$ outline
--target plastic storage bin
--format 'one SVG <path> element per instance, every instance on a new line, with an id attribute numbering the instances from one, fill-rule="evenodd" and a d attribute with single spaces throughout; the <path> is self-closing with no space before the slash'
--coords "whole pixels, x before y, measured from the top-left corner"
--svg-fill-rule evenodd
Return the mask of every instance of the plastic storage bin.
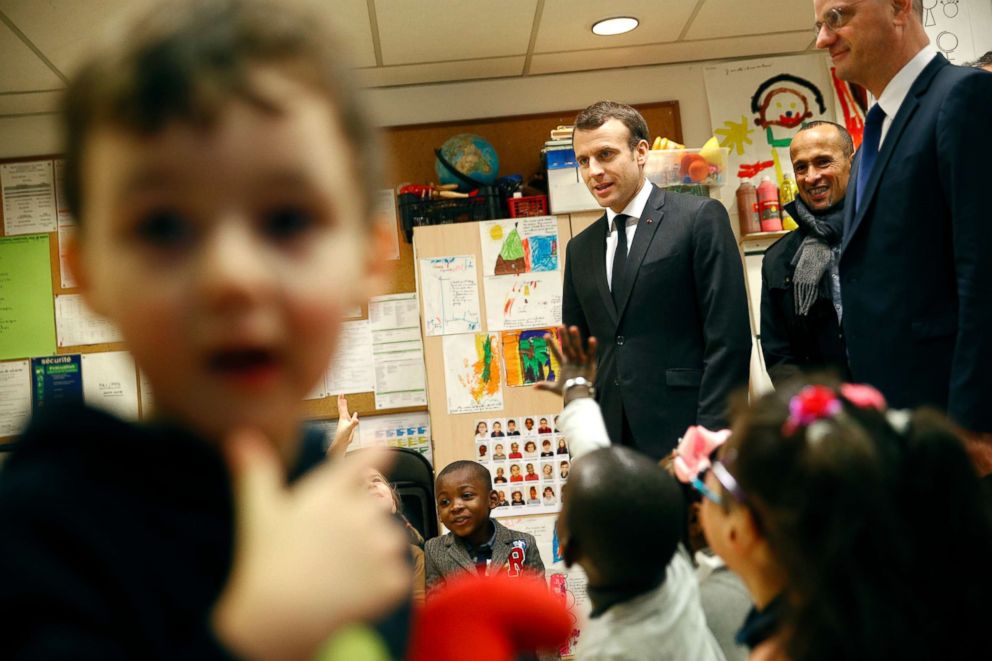
<path id="1" fill-rule="evenodd" d="M 487 187 L 480 190 L 479 194 L 471 198 L 441 199 L 436 200 L 424 199 L 415 194 L 405 193 L 398 195 L 398 205 L 407 242 L 412 242 L 413 228 L 419 226 L 445 224 L 502 218 L 501 199 L 495 190 Z"/>

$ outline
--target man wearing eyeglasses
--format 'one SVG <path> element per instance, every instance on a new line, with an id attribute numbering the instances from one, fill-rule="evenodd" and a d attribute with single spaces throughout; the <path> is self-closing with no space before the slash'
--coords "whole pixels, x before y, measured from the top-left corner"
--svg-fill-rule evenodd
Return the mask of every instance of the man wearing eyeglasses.
<path id="1" fill-rule="evenodd" d="M 894 408 L 932 405 L 946 411 L 965 431 L 982 474 L 992 472 L 992 217 L 987 199 L 991 191 L 988 160 L 992 151 L 992 76 L 975 69 L 952 66 L 929 42 L 923 27 L 923 0 L 814 0 L 817 47 L 828 51 L 838 78 L 864 85 L 878 101 L 867 112 L 863 141 L 851 171 L 839 265 L 844 332 L 853 380 L 877 385 Z"/>

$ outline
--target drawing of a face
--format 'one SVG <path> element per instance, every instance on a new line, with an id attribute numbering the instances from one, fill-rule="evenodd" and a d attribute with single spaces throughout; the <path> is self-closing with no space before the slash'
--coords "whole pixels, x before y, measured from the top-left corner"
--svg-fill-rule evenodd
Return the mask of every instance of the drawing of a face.
<path id="1" fill-rule="evenodd" d="M 764 129 L 770 126 L 780 126 L 786 128 L 796 128 L 806 119 L 812 117 L 806 97 L 800 91 L 787 87 L 779 87 L 769 91 L 762 102 L 759 115 L 755 122 Z"/>

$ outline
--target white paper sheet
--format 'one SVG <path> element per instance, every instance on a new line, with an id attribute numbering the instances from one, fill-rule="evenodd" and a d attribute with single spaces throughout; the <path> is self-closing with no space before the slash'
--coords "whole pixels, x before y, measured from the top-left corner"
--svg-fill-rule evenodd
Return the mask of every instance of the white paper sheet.
<path id="1" fill-rule="evenodd" d="M 427 412 L 408 413 L 368 416 L 360 417 L 357 436 L 357 447 L 402 447 L 417 451 L 433 463 L 429 417 Z M 356 448 L 354 440 L 350 449 Z"/>
<path id="2" fill-rule="evenodd" d="M 558 237 L 557 219 L 552 216 L 542 216 L 488 221 L 481 221 L 479 225 L 483 270 L 484 277 L 559 270 Z"/>
<path id="3" fill-rule="evenodd" d="M 69 242 L 72 240 L 77 227 L 74 219 L 69 212 L 63 186 L 64 180 L 64 160 L 58 159 L 53 161 L 57 210 L 57 221 L 59 256 L 61 284 L 63 289 L 76 287 L 77 283 L 69 268 L 66 256 Z"/>
<path id="4" fill-rule="evenodd" d="M 372 298 L 369 304 L 369 319 L 372 330 L 373 355 L 375 375 L 375 409 L 395 408 L 427 405 L 426 382 L 423 348 L 420 333 L 417 298 L 415 293 L 405 293 Z"/>
<path id="5" fill-rule="evenodd" d="M 326 375 L 326 394 L 330 395 L 372 392 L 375 387 L 375 382 L 373 365 L 371 328 L 368 320 L 346 322 L 342 324 L 337 352 Z"/>
<path id="6" fill-rule="evenodd" d="M 473 255 L 439 257 L 420 260 L 421 277 L 420 284 L 424 308 L 423 315 L 425 327 L 425 335 L 432 336 L 474 332 L 480 329 L 480 310 L 476 272 L 476 261 Z"/>
<path id="7" fill-rule="evenodd" d="M 501 410 L 503 406 L 499 333 L 474 333 L 461 335 L 445 335 L 443 339 L 443 353 L 445 369 L 445 383 L 448 413 L 454 414 Z"/>
<path id="8" fill-rule="evenodd" d="M 55 311 L 58 347 L 79 346 L 123 341 L 118 329 L 109 321 L 91 311 L 85 304 L 81 295 L 75 294 L 55 296 Z"/>
<path id="9" fill-rule="evenodd" d="M 81 355 L 81 360 L 84 402 L 89 406 L 105 410 L 125 420 L 138 420 L 138 395 L 136 367 L 132 356 L 125 351 L 84 354 Z"/>
<path id="10" fill-rule="evenodd" d="M 397 210 L 395 192 L 391 189 L 379 189 L 376 200 L 377 206 L 377 217 L 384 227 L 389 240 L 385 256 L 390 260 L 400 260 Z"/>
<path id="11" fill-rule="evenodd" d="M 27 423 L 31 412 L 31 385 L 29 360 L 19 360 L 0 363 L 0 437 L 6 437 L 18 435 Z"/>
<path id="12" fill-rule="evenodd" d="M 52 162 L 46 160 L 21 163 L 9 163 L 0 165 L 0 182 L 2 188 L 5 234 L 10 235 L 53 232 L 57 229 L 57 217 Z"/>
<path id="13" fill-rule="evenodd" d="M 492 331 L 556 326 L 561 324 L 562 290 L 561 276 L 559 271 L 529 273 L 518 276 L 485 277 L 484 282 L 488 330 Z"/>

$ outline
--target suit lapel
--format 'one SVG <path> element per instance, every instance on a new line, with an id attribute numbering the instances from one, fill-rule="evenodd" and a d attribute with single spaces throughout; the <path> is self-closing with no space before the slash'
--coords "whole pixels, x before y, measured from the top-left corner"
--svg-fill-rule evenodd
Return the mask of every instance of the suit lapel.
<path id="1" fill-rule="evenodd" d="M 845 232 L 842 244 L 842 253 L 858 229 L 878 188 L 884 172 L 896 149 L 902 134 L 920 104 L 919 97 L 925 93 L 937 72 L 949 62 L 939 53 L 923 70 L 911 87 L 890 126 L 869 178 L 864 187 L 864 200 L 856 200 L 856 192 L 857 171 L 852 168 L 849 190 L 856 191 L 849 204 L 857 210 L 850 223 L 845 223 Z M 860 167 L 860 153 L 859 151 L 858 170 Z"/>
<path id="2" fill-rule="evenodd" d="M 447 540 L 447 550 L 449 558 L 455 565 L 471 571 L 476 571 L 475 563 L 469 555 L 463 543 L 456 542 L 453 535 Z"/>
<path id="3" fill-rule="evenodd" d="M 624 269 L 624 287 L 621 293 L 621 302 L 617 315 L 617 323 L 622 316 L 627 304 L 642 262 L 664 215 L 662 208 L 665 200 L 665 194 L 663 190 L 650 184 L 653 188 L 637 225 Z"/>
<path id="4" fill-rule="evenodd" d="M 611 317 L 612 323 L 616 325 L 618 318 L 607 279 L 605 250 L 609 227 L 606 213 L 596 222 L 588 253 L 578 263 L 592 265 L 592 277 L 603 303 L 603 307 Z"/>

